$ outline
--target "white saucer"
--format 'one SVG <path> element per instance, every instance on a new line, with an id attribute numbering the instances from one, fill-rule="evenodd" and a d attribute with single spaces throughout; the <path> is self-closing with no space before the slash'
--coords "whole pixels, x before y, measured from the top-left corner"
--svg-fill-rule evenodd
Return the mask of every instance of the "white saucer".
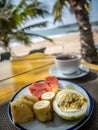
<path id="1" fill-rule="evenodd" d="M 81 64 L 77 70 L 75 70 L 77 71 L 72 74 L 68 74 L 68 75 L 60 73 L 57 69 L 56 66 L 53 66 L 53 67 L 49 69 L 49 73 L 59 78 L 68 79 L 73 79 L 85 76 L 86 75 L 89 73 L 89 68 Z"/>

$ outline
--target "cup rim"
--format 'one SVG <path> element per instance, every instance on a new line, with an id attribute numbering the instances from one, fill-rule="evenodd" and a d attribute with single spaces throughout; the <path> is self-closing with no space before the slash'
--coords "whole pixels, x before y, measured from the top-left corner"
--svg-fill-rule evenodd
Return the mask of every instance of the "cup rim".
<path id="1" fill-rule="evenodd" d="M 60 54 L 56 56 L 55 55 L 55 60 L 58 61 L 64 62 L 63 61 L 65 62 L 66 60 L 66 62 L 71 61 L 81 60 L 81 55 L 80 54 L 72 53 L 66 53 L 64 54 Z M 56 59 L 62 56 L 77 56 L 75 57 L 77 58 L 73 59 L 64 60 Z"/>

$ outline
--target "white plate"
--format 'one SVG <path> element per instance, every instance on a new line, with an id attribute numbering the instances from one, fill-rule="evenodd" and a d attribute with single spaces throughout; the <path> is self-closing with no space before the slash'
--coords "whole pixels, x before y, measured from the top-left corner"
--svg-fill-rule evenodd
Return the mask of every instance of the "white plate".
<path id="1" fill-rule="evenodd" d="M 53 66 L 53 67 L 49 69 L 49 72 L 50 74 L 55 76 L 59 78 L 68 79 L 73 79 L 85 76 L 86 75 L 89 73 L 89 68 L 81 64 L 77 70 L 75 70 L 77 71 L 72 74 L 67 74 L 67 75 L 59 72 L 56 67 L 57 66 Z"/>
<path id="2" fill-rule="evenodd" d="M 80 86 L 77 84 L 64 80 L 59 80 L 59 84 L 60 88 L 64 88 L 67 85 L 72 85 L 75 89 L 83 94 L 84 94 L 88 101 L 88 109 L 86 115 L 82 118 L 78 120 L 74 121 L 69 121 L 62 119 L 58 116 L 56 115 L 58 114 L 54 113 L 54 117 L 53 121 L 48 122 L 46 123 L 42 123 L 36 119 L 33 121 L 31 121 L 27 123 L 14 124 L 12 118 L 11 110 L 10 107 L 10 103 L 8 106 L 8 116 L 11 122 L 17 129 L 22 130 L 76 130 L 81 127 L 84 123 L 86 123 L 89 118 L 91 115 L 93 110 L 94 104 L 93 100 L 89 93 L 81 86 Z M 11 100 L 12 101 L 13 101 L 19 97 L 19 95 L 24 94 L 29 94 L 31 95 L 29 91 L 28 87 L 30 84 L 26 86 L 16 93 Z"/>

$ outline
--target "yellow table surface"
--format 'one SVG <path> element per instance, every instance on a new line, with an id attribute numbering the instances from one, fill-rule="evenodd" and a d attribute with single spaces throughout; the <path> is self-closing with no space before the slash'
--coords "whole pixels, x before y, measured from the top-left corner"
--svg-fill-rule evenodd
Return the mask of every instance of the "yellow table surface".
<path id="1" fill-rule="evenodd" d="M 1 68 L 0 75 L 0 103 L 3 103 L 7 101 L 20 89 L 26 85 L 35 81 L 42 80 L 44 80 L 47 75 L 48 77 L 49 73 L 49 68 L 53 66 L 54 64 L 54 57 L 52 56 L 48 56 L 44 54 L 40 53 L 36 53 L 20 58 L 19 58 L 13 61 L 9 62 L 1 63 L 0 70 Z"/>
<path id="2" fill-rule="evenodd" d="M 28 55 L 21 58 L 16 58 L 18 59 L 9 62 L 5 62 L 0 64 L 0 103 L 3 103 L 7 101 L 20 89 L 30 83 L 35 82 L 33 81 L 43 80 L 46 78 L 44 77 L 51 75 L 49 74 L 49 70 L 53 65 L 54 67 L 54 56 L 48 55 L 46 55 L 42 53 L 36 53 L 34 54 Z M 98 70 L 98 66 L 82 62 L 82 64 L 87 65 L 89 68 Z"/>

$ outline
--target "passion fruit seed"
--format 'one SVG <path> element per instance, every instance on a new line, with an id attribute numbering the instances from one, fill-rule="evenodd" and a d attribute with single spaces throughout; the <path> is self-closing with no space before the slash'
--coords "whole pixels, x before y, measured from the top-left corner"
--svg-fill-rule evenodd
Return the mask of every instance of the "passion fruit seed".
<path id="1" fill-rule="evenodd" d="M 58 107 L 62 110 L 72 109 L 73 108 L 79 110 L 81 109 L 82 105 L 86 102 L 87 102 L 86 98 L 85 100 L 84 97 L 76 93 L 70 92 L 68 93 L 67 94 L 62 96 L 58 103 Z"/>

